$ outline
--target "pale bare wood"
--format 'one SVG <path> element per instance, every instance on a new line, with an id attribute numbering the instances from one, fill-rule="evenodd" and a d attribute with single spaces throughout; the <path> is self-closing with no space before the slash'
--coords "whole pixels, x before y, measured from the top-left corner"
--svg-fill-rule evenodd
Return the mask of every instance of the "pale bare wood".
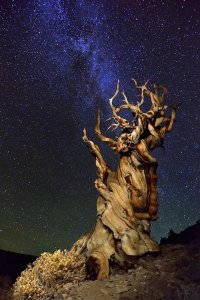
<path id="1" fill-rule="evenodd" d="M 111 149 L 116 150 L 117 146 L 117 142 L 115 141 L 111 138 L 106 137 L 101 133 L 100 126 L 100 110 L 98 110 L 97 125 L 96 123 L 95 132 L 96 136 L 103 142 L 107 143 L 111 148 Z"/>
<path id="2" fill-rule="evenodd" d="M 154 85 L 154 92 L 150 91 L 147 86 L 148 81 L 143 85 L 139 86 L 136 80 L 133 79 L 136 89 L 141 90 L 141 100 L 135 105 L 130 103 L 125 93 L 122 92 L 124 104 L 116 108 L 113 104 L 113 100 L 119 95 L 119 80 L 115 93 L 109 101 L 112 113 L 112 117 L 117 123 L 110 125 L 123 130 L 116 141 L 102 134 L 100 128 L 100 111 L 98 111 L 97 123 L 95 129 L 95 133 L 99 140 L 109 145 L 109 147 L 120 155 L 118 165 L 116 170 L 111 170 L 103 159 L 98 146 L 88 139 L 85 128 L 83 138 L 96 160 L 96 164 L 98 171 L 98 177 L 95 182 L 95 186 L 99 194 L 97 201 L 97 220 L 96 225 L 92 232 L 80 241 L 78 251 L 84 252 L 87 258 L 88 272 L 96 276 L 97 279 L 104 279 L 108 277 L 113 261 L 121 266 L 128 264 L 132 264 L 135 256 L 142 255 L 149 252 L 159 252 L 159 245 L 150 236 L 150 222 L 157 219 L 158 204 L 157 175 L 156 171 L 158 164 L 156 158 L 151 154 L 152 150 L 161 144 L 166 133 L 171 132 L 176 118 L 176 107 L 172 108 L 171 116 L 167 117 L 164 112 L 171 108 L 164 104 L 164 97 L 168 91 L 163 85 Z M 133 116 L 132 123 L 118 115 L 124 109 L 130 110 Z M 149 111 L 143 112 L 141 108 L 146 96 L 151 102 L 151 107 Z"/>

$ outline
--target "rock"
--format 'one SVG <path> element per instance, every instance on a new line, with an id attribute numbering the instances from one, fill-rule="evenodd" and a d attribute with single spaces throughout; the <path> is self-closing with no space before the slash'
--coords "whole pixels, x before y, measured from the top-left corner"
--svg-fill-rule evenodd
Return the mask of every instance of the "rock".
<path id="1" fill-rule="evenodd" d="M 57 289 L 57 293 L 60 294 L 66 291 L 62 288 L 64 287 L 61 287 Z"/>
<path id="2" fill-rule="evenodd" d="M 73 283 L 69 282 L 70 283 L 66 283 L 63 287 L 63 289 L 68 290 L 69 290 L 73 287 Z"/>
<path id="3" fill-rule="evenodd" d="M 112 288 L 114 285 L 114 283 L 108 282 L 105 284 L 105 288 L 106 287 Z"/>
<path id="4" fill-rule="evenodd" d="M 119 280 L 119 279 L 123 278 L 123 275 L 118 273 L 118 274 L 115 275 L 115 279 Z"/>
<path id="5" fill-rule="evenodd" d="M 126 292 L 131 289 L 129 288 L 131 287 L 126 286 L 122 286 L 116 285 L 116 293 L 120 294 L 121 293 Z"/>
<path id="6" fill-rule="evenodd" d="M 103 288 L 100 290 L 103 294 L 108 295 L 110 294 L 108 290 L 105 288 Z"/>

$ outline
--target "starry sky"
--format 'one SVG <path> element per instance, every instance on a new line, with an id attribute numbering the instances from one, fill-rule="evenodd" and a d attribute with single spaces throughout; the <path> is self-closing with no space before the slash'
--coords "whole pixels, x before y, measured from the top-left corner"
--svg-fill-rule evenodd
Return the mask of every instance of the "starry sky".
<path id="1" fill-rule="evenodd" d="M 170 89 L 165 102 L 174 105 L 181 102 L 173 132 L 166 137 L 163 148 L 153 151 L 159 162 L 158 173 L 159 206 L 159 220 L 152 225 L 152 234 L 158 241 L 161 236 L 166 236 L 170 228 L 178 232 L 199 219 L 200 205 L 199 129 L 200 125 L 200 2 L 196 0 L 45 0 L 2 0 L 0 4 L 1 12 L 1 66 L 0 136 L 0 249 L 32 254 L 58 249 L 69 248 L 80 236 L 93 228 L 96 218 L 96 203 L 97 193 L 94 186 L 96 175 L 95 162 L 82 140 L 82 130 L 86 126 L 89 137 L 95 141 L 94 130 L 98 107 L 102 112 L 102 127 L 105 131 L 108 126 L 105 120 L 110 114 L 108 99 L 113 95 L 118 79 L 130 100 L 134 101 L 136 95 L 130 78 L 135 77 L 141 85 L 149 78 L 149 88 L 154 83 L 161 83 Z M 105 161 L 115 168 L 118 158 L 104 145 L 100 145 Z"/>

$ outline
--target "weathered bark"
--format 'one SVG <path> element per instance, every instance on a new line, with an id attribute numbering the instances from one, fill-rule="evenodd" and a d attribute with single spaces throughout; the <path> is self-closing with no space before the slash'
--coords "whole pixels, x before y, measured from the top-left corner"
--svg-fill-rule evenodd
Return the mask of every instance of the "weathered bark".
<path id="1" fill-rule="evenodd" d="M 111 264 L 114 262 L 121 266 L 132 264 L 135 257 L 142 255 L 149 252 L 159 252 L 159 245 L 150 236 L 150 222 L 157 219 L 158 202 L 157 183 L 157 175 L 156 170 L 158 164 L 156 158 L 152 156 L 151 151 L 161 144 L 166 133 L 171 131 L 176 114 L 176 108 L 172 109 L 171 118 L 165 116 L 165 112 L 169 107 L 163 105 L 164 97 L 167 93 L 167 89 L 162 86 L 154 85 L 155 92 L 151 92 L 147 87 L 147 82 L 140 87 L 134 79 L 135 87 L 141 90 L 141 100 L 136 105 L 129 103 L 124 91 L 123 94 L 125 104 L 117 108 L 113 105 L 113 101 L 119 92 L 119 81 L 115 94 L 110 100 L 110 104 L 113 114 L 112 118 L 117 122 L 114 126 L 122 130 L 121 134 L 116 141 L 103 135 L 100 129 L 100 113 L 98 113 L 98 118 L 95 130 L 96 136 L 103 142 L 107 143 L 115 152 L 119 153 L 119 162 L 116 170 L 111 170 L 104 160 L 101 154 L 98 146 L 88 139 L 85 128 L 83 139 L 96 159 L 96 166 L 98 170 L 98 177 L 95 182 L 95 186 L 99 194 L 97 201 L 97 221 L 94 230 L 80 241 L 79 252 L 84 251 L 87 258 L 87 269 L 92 278 L 103 279 L 108 277 Z M 134 120 L 128 121 L 117 114 L 123 109 L 129 109 L 134 116 Z M 143 112 L 141 107 L 146 97 L 150 97 L 151 107 L 149 111 Z"/>

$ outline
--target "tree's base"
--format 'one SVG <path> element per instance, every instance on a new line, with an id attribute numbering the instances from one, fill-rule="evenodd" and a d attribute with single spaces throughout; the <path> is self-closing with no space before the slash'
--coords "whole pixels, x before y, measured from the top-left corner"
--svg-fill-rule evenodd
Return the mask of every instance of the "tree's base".
<path id="1" fill-rule="evenodd" d="M 108 227 L 104 225 L 99 218 L 94 229 L 89 235 L 83 237 L 72 247 L 77 249 L 77 243 L 79 243 L 79 248 L 78 252 L 83 253 L 86 257 L 86 270 L 88 278 L 102 280 L 108 278 L 112 267 L 114 266 L 120 268 L 126 269 L 132 267 L 136 261 L 138 257 L 148 253 L 158 253 L 160 250 L 159 246 L 156 241 L 151 238 L 149 234 L 149 222 L 145 221 L 138 221 L 138 224 L 133 228 L 131 228 L 117 237 L 115 237 L 112 231 Z M 85 241 L 82 245 L 82 239 Z"/>

